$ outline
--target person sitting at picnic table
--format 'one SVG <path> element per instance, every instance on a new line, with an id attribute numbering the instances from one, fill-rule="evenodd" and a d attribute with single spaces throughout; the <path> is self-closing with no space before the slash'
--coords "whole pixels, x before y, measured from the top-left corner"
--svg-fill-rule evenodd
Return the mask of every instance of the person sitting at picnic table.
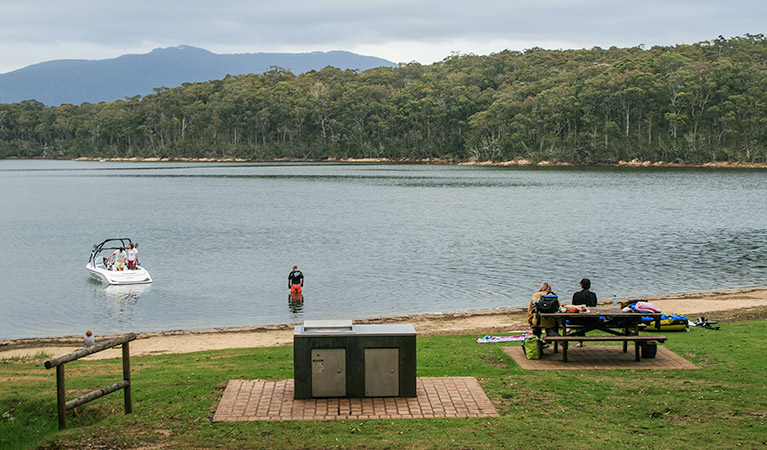
<path id="1" fill-rule="evenodd" d="M 581 290 L 573 294 L 572 301 L 572 305 L 585 305 L 588 307 L 597 307 L 597 297 L 596 293 L 590 291 L 591 281 L 587 278 L 583 278 L 580 282 Z"/>
<path id="2" fill-rule="evenodd" d="M 589 307 L 597 307 L 597 297 L 596 293 L 590 291 L 591 281 L 587 278 L 583 278 L 580 282 L 581 290 L 573 294 L 572 301 L 572 305 L 584 305 L 588 308 Z M 583 341 L 581 341 L 576 345 L 579 347 L 583 347 Z"/>
<path id="3" fill-rule="evenodd" d="M 554 294 L 550 284 L 548 282 L 544 282 L 533 296 L 528 307 L 528 322 L 532 327 L 534 335 L 540 338 L 543 330 L 545 330 L 547 336 L 555 335 L 559 335 L 557 328 L 557 323 L 555 319 L 551 318 L 542 318 L 535 310 L 535 306 L 542 295 L 550 294 Z M 550 346 L 547 344 L 543 344 L 544 349 Z"/>

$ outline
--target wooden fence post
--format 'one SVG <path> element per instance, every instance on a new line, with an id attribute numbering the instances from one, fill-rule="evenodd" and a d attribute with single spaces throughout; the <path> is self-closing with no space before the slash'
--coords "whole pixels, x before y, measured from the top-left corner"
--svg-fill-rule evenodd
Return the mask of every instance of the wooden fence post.
<path id="1" fill-rule="evenodd" d="M 132 413 L 132 405 L 130 375 L 130 358 L 129 341 L 137 339 L 134 332 L 121 337 L 104 342 L 91 347 L 83 348 L 72 353 L 45 362 L 44 366 L 48 369 L 55 367 L 57 372 L 57 405 L 59 429 L 66 429 L 66 411 L 120 389 L 124 389 L 125 414 Z M 93 391 L 76 399 L 67 402 L 66 397 L 64 364 L 103 350 L 117 346 L 122 344 L 123 372 L 123 380 L 110 386 Z"/>
<path id="2" fill-rule="evenodd" d="M 124 404 L 125 414 L 128 414 L 132 412 L 132 398 L 131 394 L 130 373 L 130 359 L 129 342 L 124 342 L 122 346 L 123 380 L 128 383 L 124 390 Z"/>
<path id="3" fill-rule="evenodd" d="M 63 364 L 56 367 L 57 387 L 57 401 L 58 419 L 59 429 L 66 429 L 66 408 L 65 385 L 65 372 Z"/>

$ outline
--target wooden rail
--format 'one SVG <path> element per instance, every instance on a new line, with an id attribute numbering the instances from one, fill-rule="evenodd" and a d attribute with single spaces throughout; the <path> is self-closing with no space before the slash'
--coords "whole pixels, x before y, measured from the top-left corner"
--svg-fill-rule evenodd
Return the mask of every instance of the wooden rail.
<path id="1" fill-rule="evenodd" d="M 130 359 L 129 342 L 137 338 L 134 332 L 121 337 L 78 350 L 74 352 L 48 361 L 44 363 L 46 369 L 57 367 L 57 402 L 59 429 L 66 429 L 66 411 L 121 389 L 124 391 L 125 414 L 132 413 L 131 385 L 130 380 Z M 123 380 L 107 387 L 95 390 L 81 397 L 67 402 L 65 395 L 65 389 L 64 364 L 101 351 L 118 346 L 122 344 Z"/>

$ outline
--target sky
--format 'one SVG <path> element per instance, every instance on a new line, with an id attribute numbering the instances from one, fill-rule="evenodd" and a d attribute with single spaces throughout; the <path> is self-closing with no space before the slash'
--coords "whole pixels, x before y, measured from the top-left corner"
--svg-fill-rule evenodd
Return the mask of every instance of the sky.
<path id="1" fill-rule="evenodd" d="M 720 36 L 729 37 L 767 33 L 767 0 L 422 0 L 153 0 L 0 0 L 0 74 L 38 63 L 58 59 L 107 59 L 130 53 L 141 54 L 159 48 L 189 45 L 206 49 L 215 53 L 301 52 L 343 50 L 387 59 L 396 63 L 416 62 L 427 65 L 455 54 L 487 55 L 505 50 L 523 50 L 535 47 L 550 49 L 578 49 L 688 44 L 715 39 Z"/>

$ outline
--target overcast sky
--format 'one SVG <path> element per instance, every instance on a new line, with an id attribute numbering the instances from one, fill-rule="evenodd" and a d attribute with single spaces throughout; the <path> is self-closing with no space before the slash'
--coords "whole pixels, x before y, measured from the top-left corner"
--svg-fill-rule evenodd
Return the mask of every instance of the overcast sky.
<path id="1" fill-rule="evenodd" d="M 121 1 L 99 0 L 0 0 L 0 74 L 37 63 L 57 59 L 107 59 L 130 53 L 146 53 L 155 48 L 187 44 L 219 53 L 290 52 L 342 50 L 385 58 L 396 63 L 417 61 L 425 65 L 441 60 L 455 52 L 485 55 L 506 49 L 521 50 L 536 47 L 555 49 L 624 47 L 685 44 L 714 39 L 720 35 L 728 37 L 767 33 L 767 0 L 438 0 L 217 0 L 139 0 Z"/>

